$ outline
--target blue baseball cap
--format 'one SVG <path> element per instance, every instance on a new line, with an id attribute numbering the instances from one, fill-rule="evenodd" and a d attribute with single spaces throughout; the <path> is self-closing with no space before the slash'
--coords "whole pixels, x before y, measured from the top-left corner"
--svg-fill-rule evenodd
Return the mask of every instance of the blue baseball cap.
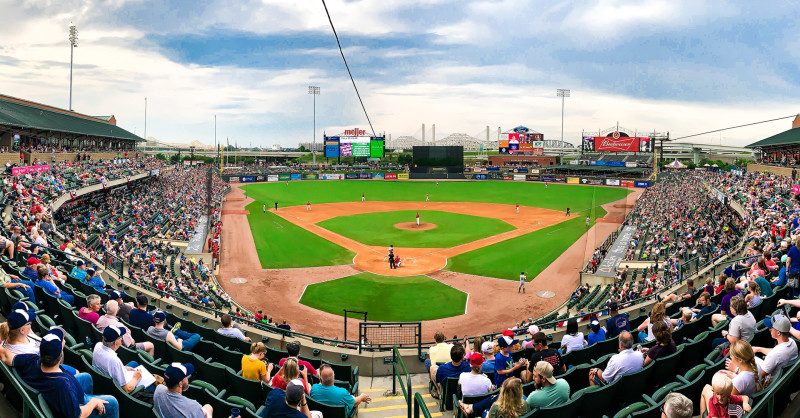
<path id="1" fill-rule="evenodd" d="M 190 363 L 172 363 L 164 370 L 164 377 L 165 383 L 169 386 L 173 386 L 181 381 L 185 378 L 191 376 L 194 372 L 194 366 Z"/>
<path id="2" fill-rule="evenodd" d="M 115 341 L 120 338 L 127 333 L 126 328 L 121 326 L 111 325 L 113 326 L 107 326 L 103 331 L 103 338 L 105 342 L 111 342 Z"/>
<path id="3" fill-rule="evenodd" d="M 16 309 L 9 314 L 7 318 L 9 329 L 14 330 L 18 329 L 25 325 L 34 321 L 35 319 L 35 313 L 26 309 Z"/>
<path id="4" fill-rule="evenodd" d="M 125 294 L 123 291 L 119 290 L 115 290 L 110 293 L 110 299 L 116 300 L 117 299 L 122 299 Z"/>
<path id="5" fill-rule="evenodd" d="M 167 314 L 162 311 L 156 311 L 153 315 L 154 322 L 158 323 L 166 321 L 167 317 L 166 315 Z"/>
<path id="6" fill-rule="evenodd" d="M 62 344 L 63 339 L 58 334 L 53 332 L 50 332 L 44 336 L 40 344 L 40 355 L 44 357 L 44 356 L 48 356 L 54 358 L 60 357 L 62 353 L 63 349 Z"/>

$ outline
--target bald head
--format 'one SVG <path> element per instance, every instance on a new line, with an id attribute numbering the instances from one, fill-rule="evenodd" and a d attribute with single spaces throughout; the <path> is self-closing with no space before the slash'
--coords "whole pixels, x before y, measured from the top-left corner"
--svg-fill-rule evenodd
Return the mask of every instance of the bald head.
<path id="1" fill-rule="evenodd" d="M 333 386 L 335 378 L 333 369 L 327 365 L 322 365 L 319 371 L 319 375 L 322 386 Z"/>

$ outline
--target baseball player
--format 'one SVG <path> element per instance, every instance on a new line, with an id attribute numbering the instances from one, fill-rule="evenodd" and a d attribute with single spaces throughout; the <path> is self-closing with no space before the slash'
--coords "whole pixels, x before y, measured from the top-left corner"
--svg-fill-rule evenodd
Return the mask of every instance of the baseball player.
<path id="1" fill-rule="evenodd" d="M 518 214 L 520 213 L 520 206 L 518 202 L 515 207 L 515 213 Z"/>
<path id="2" fill-rule="evenodd" d="M 420 216 L 418 211 L 416 214 L 416 224 L 418 228 L 420 225 Z"/>
<path id="3" fill-rule="evenodd" d="M 590 226 L 591 220 L 589 216 L 588 215 L 585 219 L 585 223 L 587 228 Z"/>
<path id="4" fill-rule="evenodd" d="M 266 204 L 262 204 L 262 212 L 265 213 L 266 213 Z"/>
<path id="5" fill-rule="evenodd" d="M 525 293 L 525 287 L 527 278 L 525 272 L 521 272 L 519 278 L 519 284 L 518 293 Z"/>
<path id="6" fill-rule="evenodd" d="M 361 202 L 365 202 L 365 195 L 366 194 L 362 193 L 361 200 Z"/>
<path id="7" fill-rule="evenodd" d="M 569 217 L 571 213 L 570 209 L 568 206 L 566 209 L 566 217 Z"/>
<path id="8" fill-rule="evenodd" d="M 429 195 L 430 194 L 426 193 L 425 200 L 425 202 L 429 202 Z"/>
<path id="9" fill-rule="evenodd" d="M 310 201 L 307 201 L 306 206 L 306 210 L 309 211 L 311 210 L 311 205 Z"/>
<path id="10" fill-rule="evenodd" d="M 277 213 L 278 207 L 278 203 L 276 200 L 274 203 L 274 208 Z"/>

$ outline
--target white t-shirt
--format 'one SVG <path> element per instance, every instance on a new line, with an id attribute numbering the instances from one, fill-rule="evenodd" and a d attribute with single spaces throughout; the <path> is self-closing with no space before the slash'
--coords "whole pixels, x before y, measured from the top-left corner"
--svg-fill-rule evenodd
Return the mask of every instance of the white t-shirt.
<path id="1" fill-rule="evenodd" d="M 582 332 L 579 332 L 574 335 L 565 334 L 562 339 L 561 344 L 562 347 L 566 347 L 565 354 L 575 350 L 581 349 L 585 347 L 586 343 Z"/>
<path id="2" fill-rule="evenodd" d="M 461 387 L 463 396 L 474 396 L 486 394 L 491 390 L 492 382 L 483 374 L 474 374 L 470 372 L 465 372 L 460 374 L 458 382 Z"/>
<path id="3" fill-rule="evenodd" d="M 732 380 L 733 385 L 737 390 L 739 395 L 751 395 L 757 392 L 757 388 L 756 381 L 757 377 L 754 372 L 746 371 L 742 371 L 735 376 Z"/>
<path id="4" fill-rule="evenodd" d="M 769 374 L 771 374 L 788 363 L 797 359 L 798 355 L 798 348 L 794 340 L 790 338 L 787 342 L 776 345 L 765 357 L 761 362 L 758 357 L 756 359 L 759 369 Z"/>
<path id="5" fill-rule="evenodd" d="M 618 379 L 625 375 L 631 374 L 640 371 L 643 367 L 643 361 L 642 352 L 628 349 L 614 355 L 610 358 L 606 367 L 601 377 L 609 384 L 613 383 Z"/>

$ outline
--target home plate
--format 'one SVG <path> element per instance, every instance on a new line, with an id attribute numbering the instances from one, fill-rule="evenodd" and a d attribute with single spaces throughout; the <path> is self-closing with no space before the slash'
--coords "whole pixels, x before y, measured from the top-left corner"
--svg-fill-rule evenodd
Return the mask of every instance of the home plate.
<path id="1" fill-rule="evenodd" d="M 555 296 L 555 292 L 547 290 L 545 290 L 537 292 L 537 296 L 547 299 L 553 298 Z"/>
<path id="2" fill-rule="evenodd" d="M 240 277 L 235 277 L 230 279 L 230 282 L 234 284 L 242 284 L 247 283 L 247 279 Z"/>

